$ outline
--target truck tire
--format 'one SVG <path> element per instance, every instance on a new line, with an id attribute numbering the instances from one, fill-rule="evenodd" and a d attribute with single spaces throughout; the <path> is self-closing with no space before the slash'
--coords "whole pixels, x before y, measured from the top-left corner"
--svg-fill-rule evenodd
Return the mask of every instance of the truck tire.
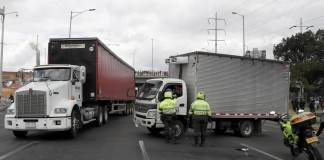
<path id="1" fill-rule="evenodd" d="M 108 123 L 109 113 L 108 112 L 108 108 L 105 106 L 103 109 L 103 124 L 104 124 Z"/>
<path id="2" fill-rule="evenodd" d="M 238 136 L 245 137 L 249 137 L 253 134 L 253 130 L 254 126 L 252 122 L 253 121 L 247 120 L 242 120 L 244 121 L 240 121 L 238 127 L 239 127 L 237 131 L 236 129 L 236 133 L 240 135 Z"/>
<path id="3" fill-rule="evenodd" d="M 78 115 L 78 111 L 77 110 L 73 110 L 71 114 L 71 128 L 68 132 L 68 137 L 71 138 L 75 138 L 77 135 L 77 133 L 80 127 L 79 124 L 80 126 L 80 119 Z"/>
<path id="4" fill-rule="evenodd" d="M 13 135 L 18 138 L 25 138 L 27 135 L 28 131 L 13 131 Z"/>
<path id="5" fill-rule="evenodd" d="M 184 134 L 185 130 L 185 129 L 184 125 L 181 121 L 177 120 L 175 122 L 175 134 L 176 138 L 179 138 Z"/>
<path id="6" fill-rule="evenodd" d="M 103 113 L 102 109 L 103 111 L 102 107 L 99 107 L 98 105 L 98 110 L 95 123 L 97 127 L 101 127 L 103 123 Z"/>

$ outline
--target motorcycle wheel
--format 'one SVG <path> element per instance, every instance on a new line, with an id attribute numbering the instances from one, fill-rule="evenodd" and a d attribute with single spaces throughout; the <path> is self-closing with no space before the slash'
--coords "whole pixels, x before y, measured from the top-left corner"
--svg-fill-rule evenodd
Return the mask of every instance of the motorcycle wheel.
<path id="1" fill-rule="evenodd" d="M 311 160 L 323 160 L 323 159 L 317 147 L 311 146 L 309 146 L 305 151 L 305 152 L 308 156 L 308 159 Z"/>

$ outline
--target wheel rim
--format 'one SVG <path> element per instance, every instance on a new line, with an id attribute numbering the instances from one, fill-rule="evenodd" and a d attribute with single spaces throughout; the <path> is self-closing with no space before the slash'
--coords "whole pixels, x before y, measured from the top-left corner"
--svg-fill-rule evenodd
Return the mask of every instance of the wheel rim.
<path id="1" fill-rule="evenodd" d="M 108 121 L 108 113 L 106 109 L 104 112 L 104 115 L 105 121 Z"/>
<path id="2" fill-rule="evenodd" d="M 243 126 L 243 132 L 246 136 L 247 135 L 251 134 L 252 130 L 252 128 L 250 127 L 251 126 L 247 124 Z"/>
<path id="3" fill-rule="evenodd" d="M 182 129 L 180 125 L 177 124 L 173 127 L 175 127 L 175 136 L 178 137 L 182 134 Z"/>
<path id="4" fill-rule="evenodd" d="M 101 111 L 100 109 L 99 118 L 99 122 L 102 123 L 103 119 L 102 109 Z"/>
<path id="5" fill-rule="evenodd" d="M 76 133 L 79 125 L 79 121 L 76 116 L 75 113 L 73 113 L 72 126 L 73 133 Z"/>

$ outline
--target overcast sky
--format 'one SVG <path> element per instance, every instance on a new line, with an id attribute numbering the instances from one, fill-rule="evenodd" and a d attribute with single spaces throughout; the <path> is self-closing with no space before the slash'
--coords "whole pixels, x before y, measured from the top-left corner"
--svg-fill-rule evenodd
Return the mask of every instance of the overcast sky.
<path id="1" fill-rule="evenodd" d="M 70 11 L 80 11 L 91 8 L 96 8 L 94 12 L 86 12 L 74 18 L 72 22 L 72 37 L 98 37 L 119 56 L 133 66 L 133 58 L 135 54 L 135 70 L 151 69 L 151 39 L 154 38 L 154 70 L 166 70 L 165 59 L 171 55 L 180 54 L 199 50 L 214 52 L 214 42 L 207 42 L 208 39 L 214 39 L 214 32 L 207 33 L 207 29 L 215 27 L 213 22 L 208 23 L 208 18 L 214 16 L 217 11 L 219 18 L 226 19 L 226 26 L 222 21 L 218 21 L 219 28 L 225 29 L 226 33 L 218 31 L 218 39 L 224 39 L 225 43 L 219 41 L 218 52 L 225 54 L 242 55 L 242 17 L 230 13 L 234 11 L 245 15 L 246 37 L 246 45 L 248 49 L 257 48 L 267 50 L 267 58 L 273 58 L 272 51 L 273 45 L 278 43 L 283 38 L 299 32 L 300 28 L 288 29 L 293 25 L 298 25 L 301 16 L 305 25 L 314 25 L 313 31 L 324 27 L 324 0 L 319 0 L 203 0 L 0 0 L 0 7 L 5 6 L 7 12 L 18 11 L 20 16 L 7 15 L 5 21 L 4 69 L 8 71 L 14 71 L 20 68 L 32 68 L 35 64 L 35 54 L 29 43 L 36 43 L 36 38 L 39 34 L 39 43 L 41 54 L 41 64 L 45 63 L 45 52 L 49 38 L 68 37 Z"/>

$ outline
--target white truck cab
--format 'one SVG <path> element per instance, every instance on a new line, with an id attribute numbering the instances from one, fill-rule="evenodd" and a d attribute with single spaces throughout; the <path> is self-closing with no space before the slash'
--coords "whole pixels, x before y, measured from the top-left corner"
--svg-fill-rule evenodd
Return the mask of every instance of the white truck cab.
<path id="1" fill-rule="evenodd" d="M 160 103 L 164 98 L 163 97 L 164 93 L 167 89 L 171 89 L 173 93 L 173 97 L 177 100 L 177 123 L 176 121 L 177 135 L 175 136 L 180 136 L 183 134 L 187 124 L 187 118 L 186 118 L 189 108 L 187 102 L 187 90 L 185 82 L 183 80 L 171 78 L 164 78 L 160 79 L 153 79 L 149 80 L 140 88 L 136 97 L 135 106 L 135 110 L 134 119 L 135 123 L 139 124 L 142 126 L 147 127 L 148 130 L 153 133 L 157 133 L 162 130 L 164 126 L 160 118 L 159 112 L 157 111 Z"/>
<path id="2" fill-rule="evenodd" d="M 82 85 L 85 81 L 85 73 L 86 71 L 84 66 L 68 65 L 59 65 L 44 65 L 38 66 L 33 69 L 33 81 L 26 85 L 18 89 L 15 93 L 15 102 L 7 109 L 7 113 L 5 116 L 5 128 L 13 131 L 13 134 L 17 137 L 22 137 L 26 136 L 27 132 L 31 130 L 63 131 L 71 129 L 71 113 L 74 107 L 82 107 Z"/>

